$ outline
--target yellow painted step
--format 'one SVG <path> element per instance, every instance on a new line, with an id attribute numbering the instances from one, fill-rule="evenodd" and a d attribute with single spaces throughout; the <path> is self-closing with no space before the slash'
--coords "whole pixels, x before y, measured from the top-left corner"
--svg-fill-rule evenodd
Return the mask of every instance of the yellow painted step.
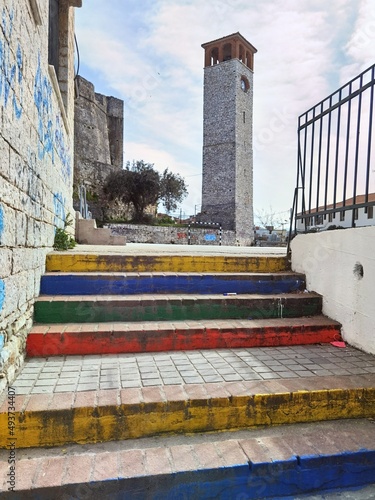
<path id="1" fill-rule="evenodd" d="M 18 448 L 57 446 L 72 443 L 93 443 L 153 436 L 163 434 L 172 434 L 244 429 L 253 427 L 352 418 L 369 418 L 375 416 L 375 374 L 364 377 L 354 376 L 348 377 L 319 377 L 314 380 L 304 379 L 303 385 L 311 390 L 297 390 L 295 380 L 284 380 L 282 389 L 274 391 L 275 381 L 242 382 L 242 391 L 236 383 L 206 384 L 204 388 L 191 385 L 152 387 L 140 389 L 106 390 L 76 393 L 44 394 L 34 394 L 22 403 L 19 396 L 15 413 L 15 428 Z M 0 415 L 0 447 L 7 448 L 9 439 L 7 404 L 3 404 Z"/>
<path id="2" fill-rule="evenodd" d="M 242 272 L 269 273 L 287 271 L 290 267 L 287 257 L 283 256 L 230 256 L 218 255 L 212 256 L 190 255 L 132 255 L 110 254 L 64 253 L 55 252 L 48 255 L 46 261 L 46 272 L 53 272 L 199 272 Z"/>

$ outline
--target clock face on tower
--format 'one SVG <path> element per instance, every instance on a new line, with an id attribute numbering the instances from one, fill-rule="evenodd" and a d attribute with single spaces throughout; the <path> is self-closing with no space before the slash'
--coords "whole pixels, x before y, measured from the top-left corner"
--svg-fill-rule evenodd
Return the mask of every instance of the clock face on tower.
<path id="1" fill-rule="evenodd" d="M 242 76 L 241 79 L 241 83 L 240 81 L 242 91 L 247 92 L 249 88 L 249 83 L 246 77 Z"/>

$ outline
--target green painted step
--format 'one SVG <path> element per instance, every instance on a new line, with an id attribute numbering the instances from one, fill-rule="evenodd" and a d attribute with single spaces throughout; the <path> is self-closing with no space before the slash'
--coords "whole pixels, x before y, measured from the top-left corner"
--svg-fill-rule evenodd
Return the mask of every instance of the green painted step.
<path id="1" fill-rule="evenodd" d="M 292 293 L 276 295 L 243 295 L 229 296 L 207 295 L 160 295 L 116 296 L 100 295 L 96 296 L 54 297 L 43 296 L 38 298 L 35 304 L 35 321 L 39 323 L 75 323 L 125 321 L 123 322 L 145 321 L 203 320 L 210 319 L 247 319 L 282 318 L 317 315 L 321 313 L 322 305 L 322 297 L 315 293 Z"/>

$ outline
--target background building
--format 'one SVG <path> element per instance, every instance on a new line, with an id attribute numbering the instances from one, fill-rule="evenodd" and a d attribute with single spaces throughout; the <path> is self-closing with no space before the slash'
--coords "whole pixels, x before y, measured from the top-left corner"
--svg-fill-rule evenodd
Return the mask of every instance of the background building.
<path id="1" fill-rule="evenodd" d="M 250 245 L 253 239 L 253 67 L 253 61 L 256 50 L 239 32 L 202 45 L 205 51 L 204 86 L 203 161 L 202 200 L 201 218 L 205 221 L 221 223 L 224 229 L 234 230 L 239 244 Z"/>

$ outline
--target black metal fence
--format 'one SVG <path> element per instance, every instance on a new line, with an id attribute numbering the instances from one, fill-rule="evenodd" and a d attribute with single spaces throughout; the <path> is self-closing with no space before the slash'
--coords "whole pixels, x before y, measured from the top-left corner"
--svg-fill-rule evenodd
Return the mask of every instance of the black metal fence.
<path id="1" fill-rule="evenodd" d="M 351 227 L 358 225 L 358 211 L 362 210 L 369 220 L 373 215 L 373 207 L 375 203 L 375 172 L 374 157 L 375 129 L 373 125 L 374 105 L 375 64 L 335 92 L 300 116 L 298 122 L 298 156 L 297 179 L 291 219 L 290 235 L 316 228 L 327 228 L 329 224 Z"/>

